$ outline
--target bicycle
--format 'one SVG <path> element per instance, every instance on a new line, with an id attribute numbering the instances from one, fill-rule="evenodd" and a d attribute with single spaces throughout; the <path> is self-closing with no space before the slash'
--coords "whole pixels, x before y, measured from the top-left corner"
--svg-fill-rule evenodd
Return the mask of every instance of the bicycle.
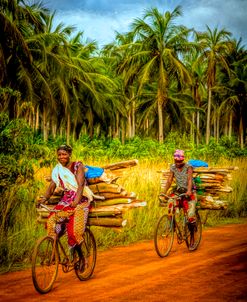
<path id="1" fill-rule="evenodd" d="M 202 225 L 201 221 L 200 216 L 196 208 L 196 222 L 192 224 L 188 222 L 187 212 L 184 209 L 183 204 L 186 199 L 186 195 L 184 193 L 179 195 L 175 194 L 172 196 L 162 195 L 168 199 L 168 203 L 163 205 L 168 206 L 168 213 L 161 216 L 157 224 L 155 231 L 154 239 L 155 249 L 158 255 L 162 258 L 168 256 L 172 248 L 174 240 L 174 232 L 177 236 L 177 240 L 178 244 L 185 242 L 187 247 L 190 251 L 195 251 L 198 247 L 200 243 L 202 235 Z M 183 209 L 183 211 L 180 210 Z"/>
<path id="2" fill-rule="evenodd" d="M 96 262 L 96 242 L 93 234 L 87 225 L 83 237 L 83 242 L 73 250 L 72 261 L 66 252 L 65 245 L 65 232 L 61 235 L 56 235 L 55 238 L 49 236 L 45 236 L 39 239 L 35 247 L 32 259 L 32 278 L 34 287 L 39 293 L 44 294 L 48 293 L 52 288 L 57 276 L 59 263 L 61 265 L 64 273 L 74 270 L 76 275 L 80 281 L 87 281 L 93 274 Z M 53 210 L 42 204 L 39 205 L 50 212 L 54 212 L 57 217 L 61 218 L 65 212 L 61 210 Z M 64 220 L 61 224 L 65 224 Z"/>

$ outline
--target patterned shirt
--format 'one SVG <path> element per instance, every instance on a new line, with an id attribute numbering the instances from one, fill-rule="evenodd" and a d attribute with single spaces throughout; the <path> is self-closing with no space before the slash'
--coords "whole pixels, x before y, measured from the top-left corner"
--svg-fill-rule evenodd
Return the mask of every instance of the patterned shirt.
<path id="1" fill-rule="evenodd" d="M 193 166 L 189 165 L 191 164 L 185 163 L 181 171 L 177 169 L 176 165 L 174 164 L 173 163 L 170 167 L 170 171 L 174 173 L 174 176 L 176 180 L 177 189 L 183 189 L 187 190 L 188 186 L 188 168 Z"/>

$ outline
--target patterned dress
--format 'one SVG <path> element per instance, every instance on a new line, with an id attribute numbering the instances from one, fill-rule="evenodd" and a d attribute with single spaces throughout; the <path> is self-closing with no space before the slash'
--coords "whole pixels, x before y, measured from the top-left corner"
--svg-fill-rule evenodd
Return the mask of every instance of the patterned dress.
<path id="1" fill-rule="evenodd" d="M 81 200 L 76 208 L 70 206 L 75 199 L 76 195 L 76 191 L 67 189 L 64 184 L 61 178 L 59 177 L 60 186 L 64 189 L 64 194 L 60 202 L 56 205 L 55 209 L 59 210 L 63 210 L 63 217 L 59 217 L 59 214 L 51 213 L 48 218 L 47 225 L 47 229 L 48 235 L 53 237 L 57 234 L 61 235 L 64 231 L 65 225 L 67 231 L 68 239 L 68 243 L 70 247 L 74 247 L 76 245 L 81 243 L 83 234 L 84 233 L 88 217 L 89 209 L 89 204 L 88 199 L 82 196 Z M 80 162 L 73 162 L 71 166 L 70 171 L 76 176 L 79 166 L 83 164 Z M 74 213 L 71 215 L 72 211 Z"/>

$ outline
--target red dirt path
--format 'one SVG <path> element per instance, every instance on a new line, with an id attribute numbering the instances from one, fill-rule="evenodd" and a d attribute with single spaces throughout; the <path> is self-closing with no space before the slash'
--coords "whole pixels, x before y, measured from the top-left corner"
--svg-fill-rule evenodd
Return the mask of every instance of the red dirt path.
<path id="1" fill-rule="evenodd" d="M 160 302 L 173 301 L 208 301 L 213 302 L 224 301 L 247 301 L 247 224 L 231 225 L 204 230 L 201 245 L 197 251 L 190 253 L 184 244 L 179 246 L 175 244 L 168 258 L 158 258 L 152 241 L 147 241 L 124 247 L 117 247 L 103 252 L 99 252 L 95 271 L 92 279 L 81 283 L 73 272 L 65 274 L 60 271 L 52 291 L 45 295 L 38 294 L 33 287 L 30 270 L 5 274 L 0 276 L 0 301 L 21 301 L 36 302 L 43 301 L 54 302 L 83 301 L 92 302 L 105 301 L 109 302 L 138 301 L 149 302 L 156 301 Z"/>

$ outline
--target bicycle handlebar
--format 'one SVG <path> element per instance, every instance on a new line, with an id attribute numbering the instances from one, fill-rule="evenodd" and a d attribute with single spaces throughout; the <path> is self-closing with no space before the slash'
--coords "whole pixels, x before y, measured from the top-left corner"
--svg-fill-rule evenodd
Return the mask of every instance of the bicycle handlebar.
<path id="1" fill-rule="evenodd" d="M 50 212 L 61 212 L 62 210 L 63 209 L 60 210 L 52 209 L 45 205 L 41 203 L 40 202 L 39 206 L 45 209 Z"/>
<path id="2" fill-rule="evenodd" d="M 168 199 L 174 199 L 179 198 L 185 196 L 189 196 L 185 193 L 181 193 L 181 194 L 174 193 L 174 196 L 170 196 L 163 193 L 161 193 L 160 196 L 163 196 L 167 198 Z"/>

